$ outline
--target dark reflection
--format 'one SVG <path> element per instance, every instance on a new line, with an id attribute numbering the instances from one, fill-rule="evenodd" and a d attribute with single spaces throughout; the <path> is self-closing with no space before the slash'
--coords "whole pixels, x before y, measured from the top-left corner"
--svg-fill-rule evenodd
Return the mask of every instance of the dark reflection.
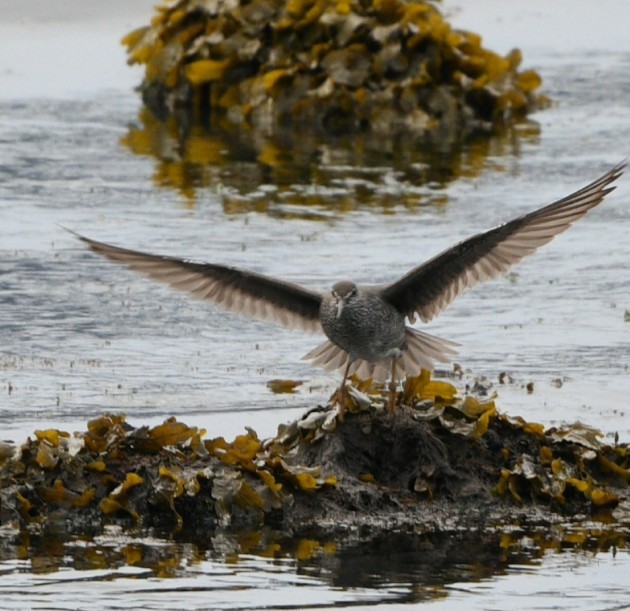
<path id="1" fill-rule="evenodd" d="M 355 533 L 351 535 L 294 537 L 272 530 L 232 533 L 199 533 L 167 538 L 153 531 L 130 535 L 116 529 L 95 539 L 77 537 L 67 538 L 21 533 L 12 537 L 0 537 L 0 573 L 6 572 L 4 562 L 19 559 L 29 562 L 28 570 L 34 574 L 51 573 L 63 569 L 109 571 L 95 579 L 116 579 L 120 568 L 132 566 L 140 570 L 133 575 L 137 578 L 174 578 L 205 573 L 201 562 L 213 561 L 211 576 L 241 574 L 240 589 L 247 587 L 246 575 L 281 571 L 295 574 L 297 584 L 303 575 L 331 588 L 379 590 L 388 601 L 415 602 L 448 596 L 448 585 L 455 583 L 477 582 L 504 573 L 511 565 L 536 566 L 545 551 L 584 550 L 603 552 L 626 547 L 628 529 L 606 529 L 603 525 L 590 530 L 576 526 L 542 525 L 529 527 L 506 526 L 503 532 L 478 531 L 425 533 L 382 533 L 365 536 Z M 210 579 L 202 589 L 229 589 L 225 582 L 215 583 Z"/>
<path id="2" fill-rule="evenodd" d="M 386 590 L 391 586 L 404 593 L 399 597 L 407 603 L 445 596 L 447 585 L 458 582 L 475 582 L 502 574 L 511 565 L 537 565 L 539 559 L 547 549 L 561 550 L 578 546 L 602 552 L 613 546 L 624 546 L 627 537 L 622 533 L 593 534 L 581 531 L 577 542 L 566 532 L 558 537 L 538 529 L 533 532 L 517 531 L 509 535 L 498 532 L 479 531 L 420 534 L 400 533 L 383 533 L 367 541 L 340 542 L 333 553 L 326 553 L 325 544 L 317 548 L 314 554 L 298 562 L 298 571 L 320 577 L 332 587 Z"/>
<path id="3" fill-rule="evenodd" d="M 174 114 L 161 121 L 146 108 L 140 110 L 138 124 L 131 127 L 121 142 L 135 154 L 153 157 L 156 161 L 154 180 L 158 186 L 175 190 L 190 204 L 194 204 L 206 188 L 220 193 L 226 213 L 256 211 L 270 213 L 277 212 L 285 216 L 309 214 L 305 207 L 314 206 L 341 211 L 367 206 L 386 209 L 401 205 L 412 207 L 421 204 L 445 202 L 443 188 L 455 179 L 479 175 L 487 166 L 489 157 L 496 164 L 501 157 L 518 155 L 523 141 L 537 141 L 540 130 L 539 125 L 531 120 L 499 129 L 493 134 L 482 133 L 471 136 L 461 143 L 439 138 L 439 133 L 429 140 L 418 141 L 413 135 L 394 135 L 390 138 L 368 134 L 355 134 L 332 138 L 311 133 L 279 128 L 268 134 L 245 126 L 237 127 L 224 122 L 214 125 L 193 121 L 188 113 Z M 291 211 L 278 212 L 278 207 L 293 206 Z"/>

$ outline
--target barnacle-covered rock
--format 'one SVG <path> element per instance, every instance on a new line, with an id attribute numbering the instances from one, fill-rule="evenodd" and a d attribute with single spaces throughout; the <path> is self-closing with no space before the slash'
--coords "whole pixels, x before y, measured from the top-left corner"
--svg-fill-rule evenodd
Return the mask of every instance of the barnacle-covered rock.
<path id="1" fill-rule="evenodd" d="M 456 387 L 447 380 L 432 380 L 426 371 L 417 378 L 407 379 L 399 397 L 402 406 L 393 414 L 386 411 L 387 391 L 369 381 L 358 381 L 347 401 L 343 423 L 337 418 L 338 408 L 315 408 L 293 423 L 280 426 L 275 437 L 263 441 L 250 429 L 230 442 L 221 437 L 205 439 L 205 431 L 170 418 L 158 426 L 132 428 L 123 415 L 105 414 L 89 422 L 85 432 L 71 434 L 54 429 L 39 431 L 19 447 L 5 447 L 0 472 L 0 521 L 26 531 L 66 531 L 69 524 L 78 531 L 100 532 L 106 524 L 187 530 L 270 525 L 294 532 L 309 528 L 341 529 L 356 524 L 418 527 L 431 530 L 468 524 L 472 512 L 488 526 L 509 520 L 516 510 L 520 516 L 560 515 L 566 518 L 602 515 L 629 524 L 628 509 L 618 508 L 630 481 L 630 450 L 626 444 L 608 444 L 596 430 L 582 425 L 551 429 L 499 413 L 492 396 L 460 396 Z"/>
<path id="2" fill-rule="evenodd" d="M 336 134 L 349 131 L 366 130 L 387 134 L 398 132 L 422 135 L 438 132 L 443 140 L 454 140 L 473 130 L 490 128 L 495 123 L 513 120 L 545 105 L 548 100 L 535 92 L 541 85 L 540 76 L 532 70 L 519 71 L 521 52 L 514 50 L 504 57 L 483 47 L 479 34 L 451 28 L 433 2 L 422 0 L 180 0 L 160 5 L 151 23 L 124 36 L 130 62 L 145 65 L 145 75 L 142 87 L 145 102 L 162 117 L 181 106 L 227 118 L 229 122 L 267 128 L 290 124 Z"/>

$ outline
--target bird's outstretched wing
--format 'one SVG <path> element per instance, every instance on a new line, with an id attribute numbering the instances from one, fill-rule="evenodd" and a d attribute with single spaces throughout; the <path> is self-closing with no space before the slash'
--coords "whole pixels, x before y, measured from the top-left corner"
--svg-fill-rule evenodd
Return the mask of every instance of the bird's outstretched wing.
<path id="1" fill-rule="evenodd" d="M 319 309 L 322 298 L 320 294 L 291 283 L 285 282 L 260 274 L 231 267 L 166 256 L 157 255 L 121 248 L 87 238 L 73 231 L 68 230 L 89 246 L 91 250 L 132 269 L 143 273 L 151 278 L 165 283 L 176 289 L 189 293 L 195 297 L 213 302 L 228 310 L 294 328 L 312 332 L 321 330 L 319 319 Z"/>
<path id="2" fill-rule="evenodd" d="M 380 289 L 381 296 L 413 321 L 417 315 L 424 322 L 429 321 L 444 309 L 462 292 L 480 282 L 493 278 L 504 272 L 527 255 L 532 253 L 569 227 L 591 209 L 599 204 L 607 194 L 616 187 L 609 185 L 621 175 L 626 164 L 625 160 L 588 186 L 560 200 L 483 233 L 478 234 L 459 243 L 412 270 L 397 281 Z"/>

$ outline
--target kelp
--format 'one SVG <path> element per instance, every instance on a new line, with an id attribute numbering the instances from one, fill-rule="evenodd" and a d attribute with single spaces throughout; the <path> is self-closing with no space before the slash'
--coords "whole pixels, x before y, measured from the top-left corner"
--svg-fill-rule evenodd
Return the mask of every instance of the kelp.
<path id="1" fill-rule="evenodd" d="M 178 530 L 194 512 L 201 512 L 204 523 L 228 525 L 236 514 L 256 523 L 266 514 L 291 504 L 293 494 L 297 491 L 310 493 L 323 487 L 336 486 L 336 480 L 321 469 L 290 464 L 275 450 L 264 450 L 255 432 L 251 430 L 229 442 L 222 438 L 204 439 L 205 431 L 170 418 L 158 426 L 133 428 L 123 414 L 105 414 L 88 422 L 87 431 L 73 434 L 58 430 L 36 431 L 34 436 L 8 453 L 0 469 L 2 486 L 0 515 L 3 521 L 17 519 L 22 526 L 43 525 L 54 515 L 57 521 L 61 508 L 68 519 L 76 518 L 77 522 L 106 524 L 109 519 L 131 525 L 168 524 Z"/>
<path id="2" fill-rule="evenodd" d="M 388 135 L 393 131 L 422 135 L 438 131 L 444 140 L 451 140 L 470 130 L 489 129 L 498 123 L 510 122 L 546 105 L 548 100 L 537 92 L 542 78 L 533 70 L 518 70 L 523 57 L 517 48 L 504 57 L 484 47 L 480 34 L 452 28 L 433 2 L 423 0 L 213 0 L 180 0 L 158 6 L 150 25 L 132 31 L 123 38 L 130 62 L 145 65 L 145 76 L 141 86 L 146 104 L 162 117 L 184 106 L 196 113 L 220 115 L 233 124 L 273 129 L 277 125 L 296 125 L 335 134 L 365 130 Z"/>
<path id="3" fill-rule="evenodd" d="M 230 442 L 221 437 L 206 438 L 206 431 L 171 418 L 156 426 L 131 427 L 123 414 L 104 414 L 88 422 L 87 431 L 71 434 L 56 429 L 40 430 L 20 446 L 5 443 L 0 458 L 0 519 L 22 531 L 68 529 L 99 532 L 110 523 L 136 528 L 157 526 L 175 531 L 212 528 L 275 525 L 292 531 L 311 526 L 338 528 L 358 523 L 375 523 L 383 520 L 432 528 L 447 515 L 449 520 L 474 511 L 500 520 L 529 508 L 533 513 L 615 521 L 615 514 L 630 482 L 630 450 L 627 444 L 607 443 L 598 431 L 581 424 L 554 429 L 501 413 L 486 391 L 462 396 L 449 380 L 434 380 L 424 371 L 419 377 L 408 379 L 399 395 L 400 408 L 392 414 L 386 409 L 387 391 L 369 381 L 357 381 L 346 401 L 344 421 L 338 420 L 339 406 L 313 409 L 292 423 L 279 426 L 277 436 L 262 441 L 250 428 Z M 622 511 L 620 518 L 628 524 L 628 516 Z"/>

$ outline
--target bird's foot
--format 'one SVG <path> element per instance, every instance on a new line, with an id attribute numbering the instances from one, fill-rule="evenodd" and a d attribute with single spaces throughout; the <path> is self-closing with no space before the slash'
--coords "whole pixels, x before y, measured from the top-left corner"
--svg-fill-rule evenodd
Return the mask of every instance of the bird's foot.
<path id="1" fill-rule="evenodd" d="M 392 413 L 396 410 L 397 399 L 396 384 L 392 381 L 389 386 L 389 398 L 387 407 L 389 412 Z"/>

